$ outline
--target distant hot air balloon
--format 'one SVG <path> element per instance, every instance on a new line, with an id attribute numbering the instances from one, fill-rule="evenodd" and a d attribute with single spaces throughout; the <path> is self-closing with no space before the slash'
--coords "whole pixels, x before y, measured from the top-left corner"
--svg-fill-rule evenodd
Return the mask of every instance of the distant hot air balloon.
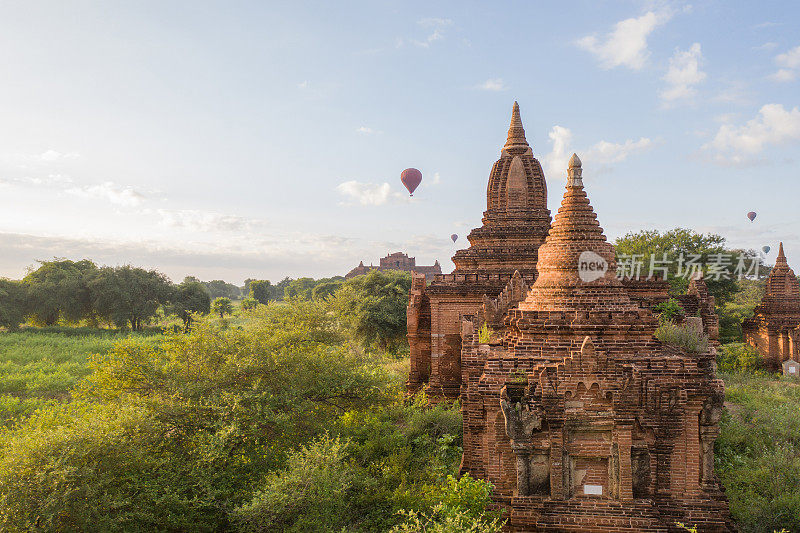
<path id="1" fill-rule="evenodd" d="M 762 250 L 765 254 L 767 254 L 769 253 L 771 249 L 770 246 L 764 246 L 763 245 Z"/>
<path id="2" fill-rule="evenodd" d="M 415 190 L 422 181 L 422 173 L 418 170 L 414 168 L 406 168 L 401 174 L 401 180 L 404 186 L 406 187 L 412 197 Z"/>
<path id="3" fill-rule="evenodd" d="M 753 222 L 757 215 L 757 213 L 752 211 L 747 213 L 747 216 L 751 222 Z"/>
<path id="4" fill-rule="evenodd" d="M 458 235 L 456 234 L 452 234 L 451 236 L 451 240 L 455 243 L 457 241 L 458 237 Z"/>

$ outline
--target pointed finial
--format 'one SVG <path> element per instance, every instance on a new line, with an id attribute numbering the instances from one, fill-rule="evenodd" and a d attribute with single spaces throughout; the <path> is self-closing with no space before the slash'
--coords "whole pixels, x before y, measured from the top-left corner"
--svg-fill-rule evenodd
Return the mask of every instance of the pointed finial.
<path id="1" fill-rule="evenodd" d="M 582 164 L 577 154 L 573 153 L 573 154 L 569 161 L 567 183 L 567 187 L 583 187 L 582 176 Z"/>
<path id="2" fill-rule="evenodd" d="M 518 103 L 515 100 L 513 107 L 511 120 L 508 132 L 507 140 L 504 148 L 509 148 L 515 146 L 523 146 L 528 147 L 522 122 Z"/>
<path id="3" fill-rule="evenodd" d="M 778 255 L 776 259 L 776 264 L 779 263 L 786 263 L 786 258 L 784 253 L 783 244 L 781 241 L 779 244 L 779 248 Z"/>

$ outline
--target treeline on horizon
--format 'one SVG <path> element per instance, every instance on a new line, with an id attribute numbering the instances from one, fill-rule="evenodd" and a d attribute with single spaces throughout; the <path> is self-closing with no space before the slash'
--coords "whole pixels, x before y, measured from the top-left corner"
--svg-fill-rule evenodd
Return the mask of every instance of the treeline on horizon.
<path id="1" fill-rule="evenodd" d="M 223 316 L 232 312 L 232 300 L 241 300 L 243 309 L 251 309 L 258 305 L 291 298 L 314 299 L 330 295 L 345 282 L 343 276 L 316 280 L 306 277 L 295 279 L 287 277 L 273 285 L 269 280 L 247 279 L 242 287 L 220 280 L 204 281 L 189 275 L 181 283 L 175 284 L 165 275 L 156 270 L 130 266 L 100 266 L 88 259 L 78 261 L 55 259 L 50 261 L 40 261 L 38 268 L 30 272 L 21 280 L 0 279 L 0 326 L 12 330 L 25 323 L 35 326 L 84 325 L 91 327 L 110 326 L 140 331 L 159 313 L 178 316 L 182 319 L 187 331 L 195 314 L 205 315 L 213 311 Z"/>

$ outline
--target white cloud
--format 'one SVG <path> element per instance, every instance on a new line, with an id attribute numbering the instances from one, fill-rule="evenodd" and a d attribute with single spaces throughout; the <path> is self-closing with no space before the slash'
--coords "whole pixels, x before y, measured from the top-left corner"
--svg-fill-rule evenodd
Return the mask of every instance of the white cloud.
<path id="1" fill-rule="evenodd" d="M 796 72 L 792 70 L 786 69 L 779 69 L 779 70 L 770 75 L 768 79 L 779 82 L 788 82 L 793 81 L 796 77 Z"/>
<path id="2" fill-rule="evenodd" d="M 453 24 L 453 20 L 446 18 L 423 18 L 418 21 L 417 24 L 422 27 L 431 30 L 431 33 L 423 40 L 416 40 L 412 39 L 411 42 L 418 47 L 429 48 L 433 42 L 444 40 L 444 29 Z M 403 41 L 398 39 L 397 47 L 402 46 Z"/>
<path id="3" fill-rule="evenodd" d="M 144 200 L 145 196 L 132 188 L 119 186 L 111 182 L 106 182 L 101 184 L 81 187 L 75 187 L 67 189 L 67 193 L 84 198 L 102 200 L 106 201 L 112 204 L 127 207 L 136 207 Z"/>
<path id="4" fill-rule="evenodd" d="M 599 38 L 595 35 L 590 35 L 577 40 L 577 46 L 592 53 L 600 62 L 602 68 L 609 69 L 620 66 L 624 66 L 637 70 L 644 66 L 650 54 L 647 48 L 647 38 L 658 26 L 667 22 L 672 17 L 671 12 L 665 11 L 656 12 L 650 11 L 639 17 L 626 19 L 616 23 L 613 30 L 603 38 Z"/>
<path id="5" fill-rule="evenodd" d="M 695 42 L 688 51 L 676 50 L 669 62 L 669 69 L 663 78 L 667 83 L 667 87 L 660 92 L 661 98 L 668 102 L 691 97 L 696 93 L 694 86 L 704 80 L 708 75 L 700 69 L 702 58 L 701 44 Z"/>
<path id="6" fill-rule="evenodd" d="M 571 155 L 569 151 L 572 141 L 572 132 L 567 128 L 557 125 L 552 128 L 548 135 L 553 145 L 551 152 L 542 158 L 545 165 L 546 175 L 553 176 L 559 176 L 566 171 L 568 160 Z"/>
<path id="7" fill-rule="evenodd" d="M 305 89 L 309 88 L 310 85 L 308 81 L 306 80 L 303 81 L 297 84 L 297 88 L 301 89 Z"/>
<path id="8" fill-rule="evenodd" d="M 392 190 L 390 184 L 385 182 L 381 184 L 359 182 L 355 180 L 351 180 L 342 183 L 337 186 L 337 191 L 347 198 L 346 205 L 351 205 L 354 203 L 365 206 L 374 206 L 385 205 L 391 200 L 400 200 L 404 198 L 402 194 Z"/>
<path id="9" fill-rule="evenodd" d="M 482 83 L 476 87 L 483 90 L 492 91 L 501 91 L 506 90 L 503 79 L 501 78 L 491 78 Z"/>
<path id="10" fill-rule="evenodd" d="M 780 104 L 767 104 L 760 109 L 758 115 L 741 126 L 726 124 L 721 125 L 713 140 L 704 146 L 704 150 L 712 150 L 716 152 L 715 161 L 723 164 L 744 165 L 753 163 L 754 157 L 763 151 L 766 146 L 781 144 L 800 140 L 800 110 L 796 107 L 788 111 Z"/>
<path id="11" fill-rule="evenodd" d="M 551 152 L 543 157 L 545 168 L 547 175 L 552 177 L 565 175 L 569 159 L 573 152 L 577 152 L 584 164 L 595 165 L 595 174 L 604 166 L 624 161 L 630 156 L 636 153 L 645 151 L 653 146 L 653 140 L 643 137 L 635 141 L 629 139 L 622 143 L 614 143 L 601 140 L 585 150 L 576 150 L 572 148 L 572 133 L 570 129 L 558 125 L 553 127 L 549 135 L 553 145 Z"/>
<path id="12" fill-rule="evenodd" d="M 79 157 L 79 154 L 75 153 L 64 153 L 53 150 L 47 150 L 39 155 L 38 158 L 43 161 L 48 162 L 53 162 L 66 159 L 75 159 Z"/>
<path id="13" fill-rule="evenodd" d="M 754 50 L 771 50 L 777 47 L 779 43 L 770 41 L 766 42 L 761 45 L 753 47 Z"/>
<path id="14" fill-rule="evenodd" d="M 439 185 L 441 182 L 440 172 L 435 172 L 431 180 L 430 185 Z"/>
<path id="15" fill-rule="evenodd" d="M 360 127 L 356 129 L 356 132 L 368 135 L 375 133 L 375 132 L 372 128 L 365 126 L 360 126 Z"/>
<path id="16" fill-rule="evenodd" d="M 254 220 L 239 216 L 196 210 L 172 210 L 158 209 L 158 213 L 161 218 L 160 224 L 168 227 L 205 232 L 218 232 L 251 231 L 257 226 L 262 225 L 263 221 Z"/>
<path id="17" fill-rule="evenodd" d="M 769 78 L 775 81 L 782 82 L 794 81 L 800 72 L 800 45 L 790 50 L 775 57 L 775 62 L 778 67 L 780 67 L 779 70 L 772 74 Z"/>

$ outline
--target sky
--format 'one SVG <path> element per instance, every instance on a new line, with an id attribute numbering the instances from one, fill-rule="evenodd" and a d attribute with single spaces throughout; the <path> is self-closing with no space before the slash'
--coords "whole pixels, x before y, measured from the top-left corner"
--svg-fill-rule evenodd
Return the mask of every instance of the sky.
<path id="1" fill-rule="evenodd" d="M 375 0 L 362 2 L 48 1 L 25 0 L 0 3 L 0 276 L 19 278 L 37 261 L 60 257 L 157 268 L 177 282 L 187 275 L 240 283 L 245 279 L 343 275 L 361 261 L 377 264 L 380 257 L 402 249 L 424 266 L 438 259 L 446 272 L 453 268 L 450 258 L 481 221 L 489 172 L 505 140 L 513 102 L 518 100 L 528 140 L 545 170 L 551 212 L 556 213 L 563 191 L 567 161 L 573 151 L 582 157 L 586 189 L 609 240 L 637 230 L 682 227 L 724 235 L 730 246 L 758 249 L 784 242 L 789 263 L 800 269 L 800 4 L 793 1 L 706 1 L 408 2 Z M 421 169 L 424 181 L 411 199 L 398 179 L 407 166 Z M 749 210 L 759 214 L 752 224 L 745 216 Z"/>

